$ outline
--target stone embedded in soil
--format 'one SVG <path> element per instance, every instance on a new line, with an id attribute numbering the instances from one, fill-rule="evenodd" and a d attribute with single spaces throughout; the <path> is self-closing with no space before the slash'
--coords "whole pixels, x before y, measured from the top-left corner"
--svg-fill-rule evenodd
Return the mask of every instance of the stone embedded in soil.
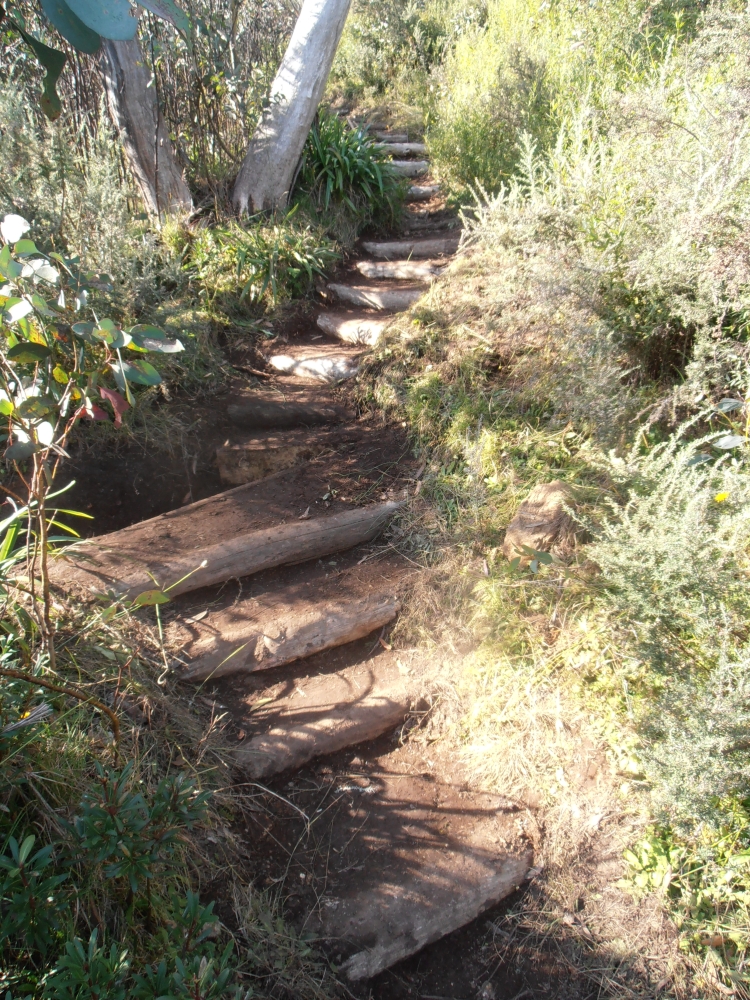
<path id="1" fill-rule="evenodd" d="M 422 259 L 454 254 L 458 248 L 460 241 L 460 235 L 442 238 L 421 240 L 403 240 L 384 242 L 363 242 L 362 246 L 365 251 L 373 256 L 390 260 Z"/>
<path id="2" fill-rule="evenodd" d="M 440 185 L 412 185 L 407 192 L 406 202 L 429 201 L 436 197 L 440 194 Z"/>
<path id="3" fill-rule="evenodd" d="M 427 261 L 418 263 L 414 261 L 359 261 L 356 265 L 357 269 L 363 276 L 373 279 L 390 279 L 431 281 L 443 271 L 445 265 L 437 262 Z"/>
<path id="4" fill-rule="evenodd" d="M 394 160 L 389 162 L 395 173 L 402 177 L 413 178 L 422 176 L 428 173 L 429 167 L 429 162 L 425 160 Z"/>
<path id="5" fill-rule="evenodd" d="M 316 322 L 318 327 L 326 333 L 346 343 L 370 346 L 375 344 L 387 325 L 388 320 L 357 316 L 350 313 L 342 313 L 326 312 L 318 315 Z"/>
<path id="6" fill-rule="evenodd" d="M 375 738 L 404 720 L 414 695 L 414 683 L 403 676 L 395 664 L 370 661 L 329 674 L 319 675 L 297 683 L 289 694 L 274 701 L 263 713 L 270 726 L 267 732 L 254 737 L 240 749 L 235 759 L 237 767 L 252 780 L 265 780 L 272 776 L 301 766 L 314 758 Z M 248 720 L 248 725 L 260 717 L 257 709 Z"/>
<path id="7" fill-rule="evenodd" d="M 427 289 L 423 286 L 405 288 L 401 287 L 385 288 L 369 286 L 354 286 L 335 283 L 330 283 L 327 288 L 341 301 L 351 305 L 390 311 L 405 311 L 421 297 Z"/>
<path id="8" fill-rule="evenodd" d="M 507 559 L 520 558 L 521 565 L 528 565 L 534 557 L 525 548 L 564 556 L 570 554 L 574 546 L 575 523 L 564 507 L 573 501 L 571 486 L 559 480 L 535 486 L 523 502 L 506 530 L 502 550 Z"/>
<path id="9" fill-rule="evenodd" d="M 317 580 L 273 594 L 272 599 L 247 598 L 217 612 L 213 611 L 189 628 L 196 633 L 195 639 L 182 647 L 181 654 L 190 660 L 182 679 L 192 681 L 271 669 L 359 639 L 393 620 L 400 609 L 400 600 L 394 593 L 394 585 L 381 582 L 378 589 L 358 597 L 354 579 L 349 597 L 341 595 L 341 581 L 330 582 Z"/>
<path id="10" fill-rule="evenodd" d="M 288 355 L 275 355 L 270 357 L 268 362 L 271 366 L 279 371 L 297 376 L 327 383 L 335 383 L 353 377 L 358 372 L 358 365 L 349 357 L 305 357 L 295 358 Z"/>
<path id="11" fill-rule="evenodd" d="M 226 410 L 230 420 L 239 426 L 251 429 L 275 429 L 335 423 L 346 418 L 348 414 L 344 408 L 326 400 L 318 402 L 313 399 L 282 397 L 278 394 L 256 393 L 251 397 L 229 405 Z"/>
<path id="12" fill-rule="evenodd" d="M 392 140 L 389 142 L 381 144 L 381 149 L 385 152 L 395 157 L 398 156 L 408 157 L 415 156 L 425 156 L 427 151 L 426 144 L 417 142 L 397 141 Z"/>
<path id="13" fill-rule="evenodd" d="M 119 597 L 132 600 L 147 590 L 168 588 L 172 597 L 206 586 L 249 575 L 271 567 L 290 565 L 348 549 L 375 537 L 399 508 L 399 503 L 387 502 L 353 509 L 329 516 L 294 521 L 232 536 L 226 540 L 203 546 L 195 546 L 195 532 L 188 516 L 180 519 L 178 535 L 170 532 L 177 526 L 162 516 L 124 530 L 74 544 L 50 563 L 50 582 L 64 590 L 93 595 L 112 592 Z M 149 546 L 148 541 L 153 534 L 161 546 Z M 200 510 L 203 504 L 192 505 Z M 164 546 L 164 534 L 169 540 Z"/>
<path id="14" fill-rule="evenodd" d="M 217 449 L 216 458 L 220 476 L 223 482 L 233 485 L 238 485 L 259 480 L 298 463 L 309 460 L 338 445 L 357 438 L 356 428 L 344 428 L 311 434 L 307 429 L 301 429 L 284 432 L 270 432 L 239 443 L 227 444 Z"/>

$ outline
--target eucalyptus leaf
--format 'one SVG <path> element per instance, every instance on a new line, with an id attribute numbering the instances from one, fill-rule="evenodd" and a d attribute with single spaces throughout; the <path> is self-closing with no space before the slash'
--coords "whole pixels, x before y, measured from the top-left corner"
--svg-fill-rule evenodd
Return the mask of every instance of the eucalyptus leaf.
<path id="1" fill-rule="evenodd" d="M 40 64 L 45 68 L 44 86 L 40 104 L 45 115 L 52 120 L 58 118 L 62 111 L 62 106 L 56 90 L 56 85 L 68 57 L 61 51 L 50 47 L 39 41 L 19 26 L 17 22 L 12 22 L 13 26 L 32 50 Z"/>
<path id="2" fill-rule="evenodd" d="M 26 239 L 22 239 L 17 241 L 14 247 L 14 253 L 18 255 L 25 255 L 38 252 L 35 244 L 32 240 Z"/>
<path id="3" fill-rule="evenodd" d="M 65 39 L 77 50 L 89 54 L 95 54 L 101 46 L 101 37 L 97 32 L 92 30 L 75 14 L 64 0 L 40 0 L 43 11 L 49 20 Z"/>
<path id="4" fill-rule="evenodd" d="M 186 35 L 190 34 L 190 22 L 188 17 L 182 9 L 172 0 L 137 0 L 138 4 L 143 7 L 172 24 Z"/>
<path id="5" fill-rule="evenodd" d="M 30 228 L 30 224 L 22 216 L 12 213 L 5 215 L 0 225 L 0 235 L 6 243 L 17 243 Z"/>
<path id="6" fill-rule="evenodd" d="M 13 461 L 18 461 L 28 458 L 39 450 L 39 446 L 33 442 L 29 441 L 25 442 L 18 442 L 10 446 L 6 451 L 4 456 L 6 460 Z"/>
<path id="7" fill-rule="evenodd" d="M 5 314 L 7 321 L 12 323 L 19 321 L 33 312 L 33 306 L 27 299 L 21 299 L 5 310 Z"/>
<path id="8" fill-rule="evenodd" d="M 731 412 L 742 408 L 744 402 L 731 398 L 723 398 L 717 406 L 717 410 L 723 413 Z"/>
<path id="9" fill-rule="evenodd" d="M 19 343 L 10 349 L 7 355 L 9 360 L 19 363 L 37 363 L 46 360 L 51 353 L 50 348 L 43 344 L 24 341 Z"/>
<path id="10" fill-rule="evenodd" d="M 745 438 L 742 436 L 734 434 L 727 434 L 713 440 L 713 446 L 721 450 L 730 450 L 745 445 Z"/>
<path id="11" fill-rule="evenodd" d="M 112 362 L 111 367 L 116 376 L 119 375 L 124 379 L 135 384 L 151 386 L 158 385 L 161 381 L 161 377 L 157 370 L 148 362 L 144 360 L 129 362 Z"/>
<path id="12" fill-rule="evenodd" d="M 67 0 L 67 4 L 75 15 L 88 27 L 106 39 L 122 41 L 132 39 L 135 35 L 137 27 L 137 20 L 131 16 L 131 10 L 128 0 Z"/>

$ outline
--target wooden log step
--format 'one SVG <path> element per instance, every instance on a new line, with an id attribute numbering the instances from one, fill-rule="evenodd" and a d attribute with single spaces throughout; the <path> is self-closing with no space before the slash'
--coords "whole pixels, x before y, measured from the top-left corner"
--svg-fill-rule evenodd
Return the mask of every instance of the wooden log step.
<path id="1" fill-rule="evenodd" d="M 389 321 L 384 319 L 375 319 L 367 317 L 358 317 L 348 313 L 325 312 L 318 315 L 317 320 L 317 326 L 329 335 L 347 343 L 372 346 L 376 343 Z"/>
<path id="2" fill-rule="evenodd" d="M 390 767 L 369 789 L 375 794 L 352 801 L 349 824 L 345 814 L 331 841 L 331 858 L 341 857 L 342 875 L 333 870 L 333 886 L 319 902 L 307 926 L 314 935 L 330 942 L 330 952 L 346 956 L 340 967 L 350 982 L 372 977 L 471 921 L 521 887 L 533 860 L 533 852 L 520 844 L 514 851 L 499 848 L 498 841 L 514 841 L 513 818 L 500 796 L 460 793 L 459 787 L 423 779 L 415 767 L 402 773 Z M 366 837 L 357 838 L 357 825 L 366 827 Z M 354 842 L 346 845 L 343 834 L 349 833 Z"/>
<path id="3" fill-rule="evenodd" d="M 407 192 L 406 201 L 410 202 L 429 201 L 436 197 L 440 194 L 440 185 L 427 185 L 423 186 L 417 185 L 412 185 Z"/>
<path id="4" fill-rule="evenodd" d="M 403 240 L 388 242 L 363 242 L 362 246 L 365 251 L 373 256 L 390 260 L 407 260 L 411 258 L 424 259 L 454 254 L 458 248 L 460 240 L 460 235 L 441 238 L 422 240 Z"/>
<path id="5" fill-rule="evenodd" d="M 356 263 L 357 270 L 364 276 L 373 279 L 391 279 L 431 281 L 441 273 L 445 265 L 434 261 L 428 261 L 420 263 L 413 261 L 369 261 L 363 260 Z"/>
<path id="6" fill-rule="evenodd" d="M 410 707 L 414 686 L 392 662 L 369 661 L 331 674 L 318 675 L 296 684 L 291 693 L 273 701 L 264 713 L 270 725 L 268 731 L 243 744 L 235 759 L 240 770 L 252 780 L 266 780 L 274 775 L 299 767 L 312 759 L 375 738 L 403 721 Z"/>
<path id="7" fill-rule="evenodd" d="M 230 420 L 238 426 L 249 429 L 278 429 L 334 423 L 344 419 L 349 415 L 345 409 L 327 402 L 318 403 L 289 397 L 285 399 L 278 394 L 271 396 L 258 394 L 240 402 L 228 405 L 227 412 Z"/>
<path id="8" fill-rule="evenodd" d="M 375 580 L 362 596 L 355 596 L 364 587 L 356 568 L 329 579 L 315 579 L 287 588 L 284 592 L 243 599 L 226 608 L 210 612 L 198 622 L 172 626 L 189 637 L 183 643 L 181 655 L 188 658 L 190 664 L 181 678 L 190 681 L 212 679 L 239 673 L 250 673 L 274 668 L 358 639 L 390 622 L 400 610 L 400 600 L 396 593 L 399 578 Z"/>
<path id="9" fill-rule="evenodd" d="M 269 432 L 239 443 L 225 444 L 216 451 L 217 464 L 222 482 L 232 485 L 239 485 L 259 480 L 304 461 L 308 461 L 342 442 L 357 440 L 357 429 L 343 429 L 319 432 L 312 434 L 305 428 L 282 433 Z"/>
<path id="10" fill-rule="evenodd" d="M 393 156 L 409 157 L 412 156 L 425 156 L 427 151 L 426 145 L 423 143 L 402 141 L 404 142 L 397 142 L 392 140 L 389 142 L 380 144 L 380 147 L 383 151 Z"/>
<path id="11" fill-rule="evenodd" d="M 427 174 L 429 169 L 429 162 L 425 160 L 391 160 L 390 164 L 394 171 L 400 176 L 410 178 L 419 177 Z"/>
<path id="12" fill-rule="evenodd" d="M 96 594 L 112 592 L 119 597 L 132 600 L 147 590 L 168 588 L 171 597 L 273 567 L 294 564 L 351 548 L 376 536 L 399 507 L 399 503 L 387 502 L 357 508 L 327 517 L 295 521 L 244 533 L 209 545 L 196 546 L 190 533 L 190 519 L 184 519 L 181 526 L 188 534 L 173 538 L 169 536 L 169 525 L 160 517 L 144 523 L 153 530 L 155 521 L 167 529 L 167 545 L 149 546 L 147 542 L 150 532 L 141 525 L 72 545 L 50 564 L 50 581 L 66 590 L 76 590 Z"/>
<path id="13" fill-rule="evenodd" d="M 391 132 L 379 130 L 373 132 L 374 137 L 385 144 L 400 143 L 404 143 L 408 142 L 408 133 Z"/>
<path id="14" fill-rule="evenodd" d="M 288 374 L 329 384 L 336 383 L 354 376 L 358 370 L 357 364 L 350 357 L 326 357 L 316 356 L 304 358 L 294 358 L 288 355 L 276 355 L 269 358 L 268 363 L 277 370 Z"/>
<path id="15" fill-rule="evenodd" d="M 367 286 L 353 286 L 334 283 L 330 283 L 327 288 L 341 301 L 347 304 L 369 308 L 398 312 L 406 310 L 422 296 L 426 290 L 424 286 L 384 288 Z"/>

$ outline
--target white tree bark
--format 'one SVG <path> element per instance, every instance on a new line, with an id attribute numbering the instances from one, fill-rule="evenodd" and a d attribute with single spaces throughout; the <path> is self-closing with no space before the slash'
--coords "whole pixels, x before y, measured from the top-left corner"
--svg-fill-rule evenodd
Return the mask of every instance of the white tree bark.
<path id="1" fill-rule="evenodd" d="M 272 210 L 284 206 L 288 199 L 301 153 L 323 93 L 349 9 L 351 0 L 305 0 L 288 47 L 271 89 L 270 106 L 264 114 L 251 141 L 233 190 L 233 205 L 238 212 Z"/>
<path id="2" fill-rule="evenodd" d="M 151 78 L 137 37 L 128 41 L 102 41 L 101 68 L 110 114 L 117 128 L 129 163 L 140 189 L 146 209 L 150 215 L 159 218 L 172 213 L 185 214 L 192 210 L 191 195 L 178 164 L 158 104 L 155 88 L 148 86 Z"/>

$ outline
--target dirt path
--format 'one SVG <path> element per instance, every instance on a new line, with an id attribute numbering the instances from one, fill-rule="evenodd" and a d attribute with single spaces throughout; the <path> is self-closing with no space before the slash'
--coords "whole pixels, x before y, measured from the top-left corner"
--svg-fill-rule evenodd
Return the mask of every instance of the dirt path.
<path id="1" fill-rule="evenodd" d="M 153 518 L 130 525 L 126 511 L 107 525 L 111 533 L 88 540 L 57 564 L 55 583 L 78 594 L 106 588 L 133 596 L 154 576 L 164 588 L 189 574 L 173 592 L 181 595 L 165 608 L 168 642 L 201 698 L 231 717 L 229 732 L 237 740 L 236 779 L 241 784 L 270 789 L 273 808 L 249 815 L 245 837 L 260 884 L 280 890 L 297 925 L 319 939 L 356 996 L 490 997 L 487 972 L 460 937 L 460 929 L 517 890 L 533 862 L 533 819 L 514 802 L 472 790 L 449 753 L 408 739 L 428 705 L 431 663 L 417 651 L 391 650 L 387 631 L 418 568 L 395 550 L 389 533 L 415 490 L 420 471 L 401 429 L 357 418 L 346 385 L 392 313 L 406 308 L 422 294 L 458 245 L 455 218 L 445 211 L 419 144 L 394 145 L 399 171 L 416 180 L 401 239 L 362 244 L 358 255 L 325 291 L 326 308 L 295 337 L 272 341 L 264 361 L 271 377 L 233 392 L 192 464 L 193 481 L 209 440 L 216 464 L 203 479 L 204 499 L 189 491 L 165 505 L 185 484 L 179 480 L 154 495 Z M 451 972 L 444 948 L 422 949 L 454 933 Z M 511 976 L 502 992 L 510 998 L 516 986 Z"/>

